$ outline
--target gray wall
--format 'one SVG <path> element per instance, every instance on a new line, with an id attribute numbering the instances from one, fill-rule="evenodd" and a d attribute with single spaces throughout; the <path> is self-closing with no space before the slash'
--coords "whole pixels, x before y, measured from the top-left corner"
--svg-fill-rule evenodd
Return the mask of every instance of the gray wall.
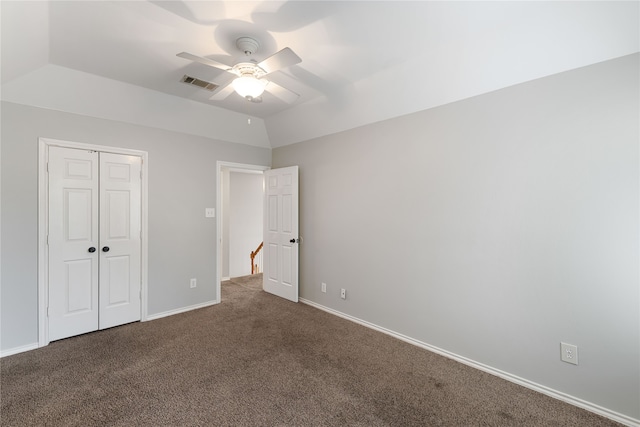
<path id="1" fill-rule="evenodd" d="M 640 415 L 639 222 L 639 80 L 638 54 L 526 83 L 459 102 L 302 143 L 273 150 L 273 167 L 300 165 L 300 226 L 304 242 L 300 248 L 300 289 L 301 297 L 489 366 L 637 419 Z M 579 345 L 580 366 L 560 362 L 560 341 Z M 347 288 L 347 300 L 339 299 L 339 288 Z M 327 282 L 327 294 L 320 293 L 321 282 Z"/>
<path id="2" fill-rule="evenodd" d="M 216 161 L 270 165 L 271 149 L 223 142 L 174 132 L 4 102 L 2 106 L 1 223 L 2 252 L 1 283 L 1 350 L 7 350 L 37 342 L 38 301 L 37 296 L 37 231 L 38 137 L 42 137 L 147 151 L 149 155 L 149 273 L 148 282 L 149 302 L 148 313 L 152 315 L 217 299 L 216 290 L 216 220 L 204 216 L 204 208 L 216 206 Z M 198 288 L 190 289 L 188 280 L 192 277 L 198 278 Z"/>

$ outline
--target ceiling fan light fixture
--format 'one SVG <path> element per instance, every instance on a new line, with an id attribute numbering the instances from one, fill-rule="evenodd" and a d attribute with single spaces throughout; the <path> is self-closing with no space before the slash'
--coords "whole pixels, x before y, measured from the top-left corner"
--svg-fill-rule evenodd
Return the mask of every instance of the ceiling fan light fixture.
<path id="1" fill-rule="evenodd" d="M 233 80 L 232 84 L 234 89 L 238 94 L 244 98 L 256 98 L 260 96 L 264 92 L 267 82 L 263 80 L 258 79 L 253 76 L 243 75 Z"/>

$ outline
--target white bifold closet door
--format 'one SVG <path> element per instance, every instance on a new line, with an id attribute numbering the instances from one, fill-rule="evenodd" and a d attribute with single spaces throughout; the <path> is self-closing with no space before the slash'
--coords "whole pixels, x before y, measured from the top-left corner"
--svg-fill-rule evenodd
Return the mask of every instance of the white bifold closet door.
<path id="1" fill-rule="evenodd" d="M 48 266 L 48 315 L 49 337 L 51 341 L 140 320 L 141 256 L 141 157 L 57 147 L 50 147 L 48 161 Z"/>

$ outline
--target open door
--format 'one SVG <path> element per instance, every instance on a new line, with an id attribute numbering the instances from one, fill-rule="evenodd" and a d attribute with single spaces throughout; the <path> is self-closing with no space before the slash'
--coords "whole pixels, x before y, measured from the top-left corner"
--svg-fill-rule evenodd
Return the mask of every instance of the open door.
<path id="1" fill-rule="evenodd" d="M 263 268 L 263 287 L 265 291 L 294 302 L 298 302 L 298 246 L 299 242 L 298 207 L 298 166 L 289 167 L 265 171 L 264 243 Z"/>

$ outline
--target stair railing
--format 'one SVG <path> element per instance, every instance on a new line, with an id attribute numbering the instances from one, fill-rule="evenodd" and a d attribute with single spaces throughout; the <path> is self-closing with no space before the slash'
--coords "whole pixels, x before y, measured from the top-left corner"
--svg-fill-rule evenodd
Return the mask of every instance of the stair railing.
<path id="1" fill-rule="evenodd" d="M 256 274 L 262 272 L 262 254 L 261 250 L 263 247 L 263 242 L 261 242 L 255 251 L 252 251 L 250 255 L 251 259 L 251 274 Z"/>

